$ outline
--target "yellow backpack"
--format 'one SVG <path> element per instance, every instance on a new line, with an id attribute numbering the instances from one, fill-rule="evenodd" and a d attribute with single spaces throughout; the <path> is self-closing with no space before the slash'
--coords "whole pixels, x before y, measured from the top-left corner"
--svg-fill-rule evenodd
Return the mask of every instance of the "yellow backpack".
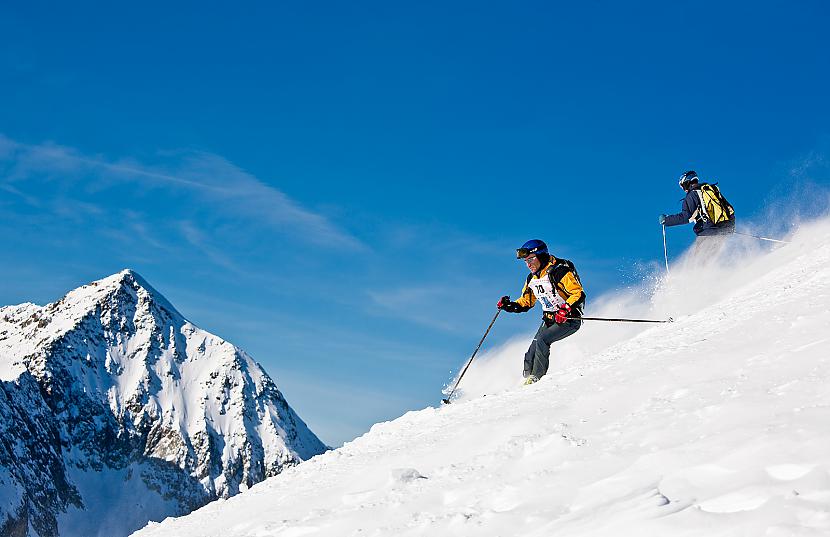
<path id="1" fill-rule="evenodd" d="M 704 220 L 717 224 L 733 219 L 735 212 L 731 205 L 721 193 L 716 184 L 712 184 L 702 183 L 698 192 L 702 208 L 701 215 Z"/>

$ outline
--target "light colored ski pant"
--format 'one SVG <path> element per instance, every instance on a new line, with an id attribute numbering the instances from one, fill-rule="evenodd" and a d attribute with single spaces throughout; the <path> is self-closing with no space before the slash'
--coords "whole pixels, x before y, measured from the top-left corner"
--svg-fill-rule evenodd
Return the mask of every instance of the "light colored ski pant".
<path id="1" fill-rule="evenodd" d="M 530 374 L 540 378 L 546 374 L 549 366 L 550 345 L 575 333 L 582 326 L 582 321 L 578 320 L 570 320 L 564 323 L 548 326 L 543 322 L 536 334 L 524 358 L 524 370 L 523 375 L 526 379 Z"/>

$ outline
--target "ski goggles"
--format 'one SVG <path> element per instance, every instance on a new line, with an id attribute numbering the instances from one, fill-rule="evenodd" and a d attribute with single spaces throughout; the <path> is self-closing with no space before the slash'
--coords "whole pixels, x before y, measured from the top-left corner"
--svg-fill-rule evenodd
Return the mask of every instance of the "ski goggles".
<path id="1" fill-rule="evenodd" d="M 679 179 L 679 185 L 682 187 L 694 181 L 699 180 L 697 174 L 693 171 L 689 171 L 682 174 Z"/>
<path id="2" fill-rule="evenodd" d="M 528 257 L 528 256 L 536 253 L 536 249 L 520 248 L 516 249 L 517 255 L 517 259 L 524 259 Z"/>

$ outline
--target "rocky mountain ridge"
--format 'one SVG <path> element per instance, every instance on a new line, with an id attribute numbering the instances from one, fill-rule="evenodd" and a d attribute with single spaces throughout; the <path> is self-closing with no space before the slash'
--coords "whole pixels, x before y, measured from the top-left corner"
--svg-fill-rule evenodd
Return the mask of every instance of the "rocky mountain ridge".
<path id="1" fill-rule="evenodd" d="M 270 377 L 243 351 L 188 322 L 174 307 L 135 272 L 127 270 L 75 290 L 44 308 L 30 303 L 0 309 L 0 534 L 45 537 L 76 535 L 126 535 L 149 521 L 186 513 L 215 499 L 226 498 L 327 449 L 286 402 Z"/>

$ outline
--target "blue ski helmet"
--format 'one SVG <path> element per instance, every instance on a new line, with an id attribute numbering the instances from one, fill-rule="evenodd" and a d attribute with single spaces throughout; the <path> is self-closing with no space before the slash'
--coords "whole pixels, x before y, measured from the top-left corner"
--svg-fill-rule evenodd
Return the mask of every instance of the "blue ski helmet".
<path id="1" fill-rule="evenodd" d="M 523 259 L 532 254 L 548 254 L 548 250 L 547 246 L 543 241 L 536 239 L 532 239 L 523 244 L 523 246 L 517 249 L 517 259 Z"/>
<path id="2" fill-rule="evenodd" d="M 698 181 L 698 175 L 694 170 L 690 170 L 683 173 L 680 177 L 679 181 L 679 185 L 684 188 L 692 182 Z"/>

